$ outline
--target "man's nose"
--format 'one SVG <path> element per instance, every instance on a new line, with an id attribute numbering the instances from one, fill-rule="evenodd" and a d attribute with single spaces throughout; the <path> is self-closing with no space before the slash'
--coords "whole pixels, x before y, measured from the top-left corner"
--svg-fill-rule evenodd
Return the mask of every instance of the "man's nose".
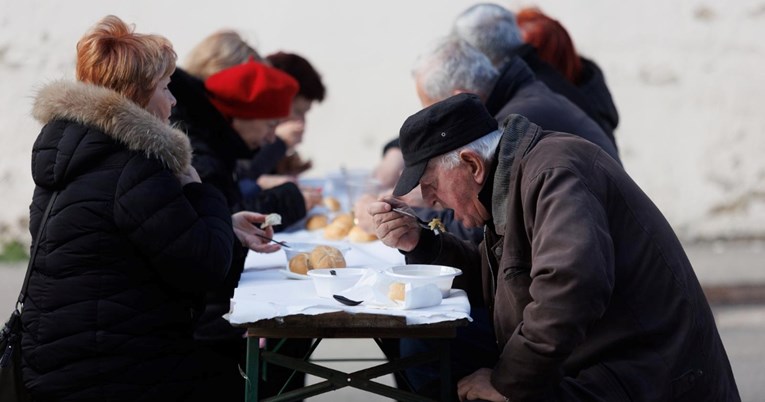
<path id="1" fill-rule="evenodd" d="M 427 186 L 421 186 L 421 191 L 422 197 L 426 204 L 430 207 L 435 207 L 437 203 L 437 200 L 435 196 L 435 192 Z"/>

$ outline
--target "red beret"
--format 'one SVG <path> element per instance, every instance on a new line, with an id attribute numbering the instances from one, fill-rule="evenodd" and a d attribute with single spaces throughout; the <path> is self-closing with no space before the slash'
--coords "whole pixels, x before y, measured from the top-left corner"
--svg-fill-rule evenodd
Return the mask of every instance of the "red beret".
<path id="1" fill-rule="evenodd" d="M 251 61 L 246 63 L 225 69 L 209 77 L 205 82 L 205 86 L 208 91 L 211 103 L 224 115 L 231 118 L 252 119 L 272 119 L 285 117 L 289 115 L 292 101 L 299 88 L 298 84 L 294 79 L 284 72 L 257 62 Z"/>

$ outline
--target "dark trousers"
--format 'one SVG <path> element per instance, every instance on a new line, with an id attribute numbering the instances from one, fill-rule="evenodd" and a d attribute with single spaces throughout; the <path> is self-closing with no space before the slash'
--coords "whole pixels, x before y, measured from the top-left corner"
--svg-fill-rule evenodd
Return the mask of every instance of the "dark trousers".
<path id="1" fill-rule="evenodd" d="M 496 364 L 499 354 L 491 318 L 486 308 L 474 308 L 471 312 L 472 322 L 467 326 L 458 328 L 456 337 L 450 341 L 451 364 L 453 396 L 457 401 L 456 382 L 481 368 L 492 368 Z M 436 400 L 440 399 L 440 380 L 438 362 L 406 369 L 406 375 L 416 393 Z M 432 340 L 424 339 L 402 338 L 400 344 L 400 353 L 402 357 L 410 356 L 419 353 L 436 350 L 436 344 Z"/>

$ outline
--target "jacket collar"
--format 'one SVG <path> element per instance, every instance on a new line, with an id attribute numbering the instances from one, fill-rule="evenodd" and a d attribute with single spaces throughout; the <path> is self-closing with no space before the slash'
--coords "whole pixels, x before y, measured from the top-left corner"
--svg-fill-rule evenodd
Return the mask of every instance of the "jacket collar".
<path id="1" fill-rule="evenodd" d="M 513 98 L 518 90 L 526 85 L 535 81 L 535 77 L 532 71 L 520 57 L 512 57 L 504 66 L 497 81 L 487 99 L 485 105 L 490 114 L 494 116 L 506 105 L 509 100 Z"/>
<path id="2" fill-rule="evenodd" d="M 177 67 L 171 78 L 170 90 L 177 99 L 177 103 L 171 114 L 171 120 L 181 128 L 187 131 L 193 142 L 196 150 L 199 142 L 212 149 L 219 157 L 226 159 L 230 164 L 234 164 L 236 159 L 247 159 L 252 157 L 254 153 L 231 126 L 231 122 L 222 115 L 209 100 L 207 92 L 202 81 Z"/>
<path id="3" fill-rule="evenodd" d="M 96 128 L 131 150 L 144 153 L 147 157 L 159 159 L 172 171 L 176 173 L 184 171 L 190 164 L 192 153 L 190 142 L 184 133 L 173 128 L 122 95 L 105 87 L 74 81 L 54 81 L 45 86 L 38 92 L 33 105 L 32 116 L 44 125 L 55 120 L 67 120 Z"/>
<path id="4" fill-rule="evenodd" d="M 497 233 L 504 233 L 507 220 L 507 208 L 511 193 L 516 187 L 515 182 L 521 159 L 535 144 L 539 139 L 543 130 L 521 115 L 512 114 L 506 120 L 502 128 L 503 134 L 500 141 L 494 177 L 492 199 L 492 218 Z"/>

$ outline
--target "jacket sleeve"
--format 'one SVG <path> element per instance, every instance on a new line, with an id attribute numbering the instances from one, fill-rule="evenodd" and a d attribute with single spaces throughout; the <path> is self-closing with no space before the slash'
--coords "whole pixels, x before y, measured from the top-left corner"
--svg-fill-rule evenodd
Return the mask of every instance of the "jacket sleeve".
<path id="1" fill-rule="evenodd" d="M 230 214 L 223 196 L 211 186 L 199 183 L 191 183 L 182 187 L 179 181 L 169 170 L 160 168 L 142 158 L 136 157 L 129 162 L 119 180 L 115 196 L 114 215 L 118 229 L 125 232 L 139 253 L 143 254 L 164 280 L 172 286 L 182 291 L 197 292 L 212 288 L 223 280 L 231 262 L 234 238 Z"/>
<path id="2" fill-rule="evenodd" d="M 270 173 L 274 171 L 279 161 L 286 156 L 287 147 L 284 141 L 277 137 L 273 143 L 265 145 L 259 149 L 252 159 L 243 163 L 239 163 L 237 171 L 239 177 L 242 178 L 256 179 L 262 175 Z"/>
<path id="3" fill-rule="evenodd" d="M 492 383 L 498 391 L 513 401 L 537 400 L 560 385 L 562 378 L 562 364 L 585 338 L 588 326 L 602 316 L 609 302 L 614 284 L 614 256 L 606 212 L 601 201 L 580 178 L 577 174 L 566 168 L 557 168 L 544 171 L 530 181 L 522 196 L 526 217 L 526 234 L 531 240 L 531 271 L 525 279 L 513 274 L 512 261 L 502 260 L 498 280 L 506 282 L 498 287 L 497 300 L 511 296 L 500 292 L 509 292 L 515 280 L 530 282 L 528 289 L 531 299 L 522 312 L 523 319 L 503 347 L 501 355 L 492 375 Z"/>
<path id="4" fill-rule="evenodd" d="M 246 210 L 253 211 L 265 214 L 272 213 L 277 213 L 281 215 L 282 219 L 282 224 L 275 227 L 275 231 L 281 231 L 305 217 L 307 213 L 304 198 L 298 186 L 290 182 L 288 182 L 270 189 L 262 190 L 253 198 L 244 199 L 244 206 Z"/>

